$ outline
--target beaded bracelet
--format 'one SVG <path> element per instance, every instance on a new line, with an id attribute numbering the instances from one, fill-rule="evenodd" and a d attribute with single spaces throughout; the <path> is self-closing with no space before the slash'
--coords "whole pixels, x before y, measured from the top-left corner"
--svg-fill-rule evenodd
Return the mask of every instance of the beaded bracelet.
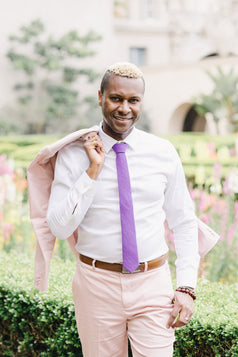
<path id="1" fill-rule="evenodd" d="M 176 291 L 189 294 L 193 299 L 194 300 L 196 299 L 195 290 L 193 288 L 185 286 L 180 286 L 182 287 L 178 287 L 176 290 Z"/>

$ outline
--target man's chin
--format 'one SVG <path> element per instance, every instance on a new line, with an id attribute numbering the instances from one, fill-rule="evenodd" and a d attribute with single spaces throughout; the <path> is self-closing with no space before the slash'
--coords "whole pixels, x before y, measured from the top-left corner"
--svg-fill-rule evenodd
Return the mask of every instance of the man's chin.
<path id="1" fill-rule="evenodd" d="M 121 124 L 123 125 L 115 125 L 111 128 L 115 133 L 120 134 L 129 134 L 133 128 L 134 126 L 134 124 L 133 124 L 129 126 L 124 124 L 125 125 Z"/>
<path id="2" fill-rule="evenodd" d="M 123 139 L 124 138 L 128 135 L 129 135 L 132 130 L 134 127 L 135 123 L 129 126 L 122 123 L 122 125 L 119 124 L 119 125 L 114 122 L 113 125 L 109 125 L 106 123 L 105 123 L 106 125 L 103 125 L 103 130 L 109 135 L 113 137 L 117 140 Z"/>

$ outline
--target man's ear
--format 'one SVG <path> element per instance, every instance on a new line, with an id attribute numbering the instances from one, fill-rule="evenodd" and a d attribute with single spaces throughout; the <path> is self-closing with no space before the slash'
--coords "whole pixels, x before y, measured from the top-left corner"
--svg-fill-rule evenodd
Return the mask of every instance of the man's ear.
<path id="1" fill-rule="evenodd" d="M 99 89 L 98 91 L 98 102 L 99 106 L 102 106 L 102 97 L 103 95 L 101 91 Z"/>

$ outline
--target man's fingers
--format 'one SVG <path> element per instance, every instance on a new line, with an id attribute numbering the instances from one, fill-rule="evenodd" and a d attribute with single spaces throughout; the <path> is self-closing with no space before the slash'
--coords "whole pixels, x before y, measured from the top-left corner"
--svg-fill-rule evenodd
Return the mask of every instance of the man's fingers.
<path id="1" fill-rule="evenodd" d="M 181 327 L 188 324 L 191 318 L 191 316 L 182 314 L 182 312 L 180 312 L 180 314 L 177 320 L 175 321 L 174 322 L 172 325 L 173 328 L 177 327 Z"/>
<path id="2" fill-rule="evenodd" d="M 103 145 L 101 140 L 99 136 L 97 135 L 91 135 L 93 136 L 87 135 L 89 136 L 84 137 L 84 147 L 87 147 L 89 149 L 93 149 L 99 152 L 103 149 Z"/>
<path id="3" fill-rule="evenodd" d="M 175 322 L 178 315 L 180 311 L 180 307 L 176 306 L 175 306 L 170 315 L 169 319 L 167 323 L 167 328 L 170 328 Z"/>

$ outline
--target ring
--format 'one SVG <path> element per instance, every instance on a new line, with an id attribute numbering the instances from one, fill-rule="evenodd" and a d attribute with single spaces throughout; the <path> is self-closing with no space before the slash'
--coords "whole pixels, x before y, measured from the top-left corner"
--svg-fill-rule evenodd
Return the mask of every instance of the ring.
<path id="1" fill-rule="evenodd" d="M 96 140 L 95 142 L 94 140 L 93 144 L 96 148 L 97 145 Z"/>
<path id="2" fill-rule="evenodd" d="M 189 318 L 187 317 L 184 318 L 186 319 L 184 320 L 189 321 Z"/>

